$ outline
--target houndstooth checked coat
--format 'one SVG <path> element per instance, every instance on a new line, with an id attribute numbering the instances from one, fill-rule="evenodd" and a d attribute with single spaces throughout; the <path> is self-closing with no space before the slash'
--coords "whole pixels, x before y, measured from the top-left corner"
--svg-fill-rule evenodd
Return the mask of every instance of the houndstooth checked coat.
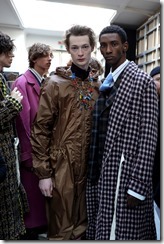
<path id="1" fill-rule="evenodd" d="M 87 235 L 88 239 L 105 240 L 109 241 L 114 210 L 114 205 L 118 173 L 121 155 L 124 154 L 124 160 L 122 164 L 116 208 L 116 219 L 115 240 L 152 240 L 156 238 L 153 208 L 152 185 L 152 170 L 157 138 L 157 120 L 158 108 L 156 88 L 152 79 L 133 62 L 130 62 L 122 74 L 122 80 L 119 87 L 114 101 L 110 111 L 109 118 L 108 127 L 102 163 L 102 167 L 98 186 L 92 187 L 88 185 L 87 194 L 89 197 L 87 201 L 89 211 L 97 209 L 96 221 L 88 231 Z M 145 200 L 138 206 L 134 209 L 127 209 L 127 190 L 129 189 L 141 195 L 145 196 Z M 98 200 L 95 191 L 98 187 Z"/>

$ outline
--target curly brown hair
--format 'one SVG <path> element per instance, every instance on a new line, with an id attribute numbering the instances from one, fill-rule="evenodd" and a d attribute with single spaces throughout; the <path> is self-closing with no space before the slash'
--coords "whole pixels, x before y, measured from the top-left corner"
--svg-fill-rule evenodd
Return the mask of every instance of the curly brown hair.
<path id="1" fill-rule="evenodd" d="M 52 50 L 50 46 L 42 43 L 36 43 L 34 44 L 30 47 L 28 51 L 28 55 L 29 67 L 33 68 L 34 66 L 34 62 L 37 58 L 44 57 L 45 57 L 50 54 L 53 59 L 53 55 Z"/>

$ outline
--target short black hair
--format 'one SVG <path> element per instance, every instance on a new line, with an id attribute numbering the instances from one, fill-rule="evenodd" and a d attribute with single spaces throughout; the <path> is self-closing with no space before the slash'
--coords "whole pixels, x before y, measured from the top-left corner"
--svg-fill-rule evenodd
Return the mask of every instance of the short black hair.
<path id="1" fill-rule="evenodd" d="M 109 26 L 108 26 L 102 29 L 102 30 L 99 35 L 99 40 L 100 42 L 100 37 L 104 34 L 112 33 L 116 33 L 120 36 L 122 43 L 125 43 L 127 40 L 127 35 L 124 29 L 121 27 L 117 25 L 111 25 Z"/>

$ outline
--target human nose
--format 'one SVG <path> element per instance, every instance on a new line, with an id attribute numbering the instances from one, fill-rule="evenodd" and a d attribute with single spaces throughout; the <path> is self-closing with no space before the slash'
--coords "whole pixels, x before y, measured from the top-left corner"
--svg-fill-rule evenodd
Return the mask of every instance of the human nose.
<path id="1" fill-rule="evenodd" d="M 107 53 L 111 53 L 112 51 L 111 45 L 107 45 L 106 51 Z"/>
<path id="2" fill-rule="evenodd" d="M 78 47 L 78 55 L 83 55 L 84 51 L 83 53 L 83 48 L 82 47 Z"/>
<path id="3" fill-rule="evenodd" d="M 51 60 L 53 59 L 53 57 L 50 53 L 50 55 L 48 55 L 48 59 Z"/>

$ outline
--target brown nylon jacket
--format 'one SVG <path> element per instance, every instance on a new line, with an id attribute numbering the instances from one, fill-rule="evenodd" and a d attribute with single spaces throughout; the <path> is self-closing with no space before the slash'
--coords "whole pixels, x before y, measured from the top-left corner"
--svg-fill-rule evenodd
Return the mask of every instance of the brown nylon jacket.
<path id="1" fill-rule="evenodd" d="M 39 179 L 52 178 L 54 190 L 53 191 L 53 197 L 49 202 L 49 228 L 48 235 L 49 239 L 63 240 L 75 238 L 80 235 L 85 231 L 87 223 L 86 216 L 85 192 L 87 164 L 88 154 L 90 139 L 92 115 L 92 109 L 98 96 L 98 92 L 99 82 L 92 82 L 88 80 L 82 81 L 79 79 L 72 80 L 70 77 L 71 73 L 69 67 L 62 67 L 57 69 L 57 73 L 54 75 L 48 78 L 44 86 L 41 91 L 41 94 L 38 113 L 32 130 L 31 137 L 33 160 L 33 165 L 35 172 Z M 85 99 L 85 95 L 92 98 L 90 100 Z M 85 109 L 85 104 L 88 104 L 88 108 Z"/>

